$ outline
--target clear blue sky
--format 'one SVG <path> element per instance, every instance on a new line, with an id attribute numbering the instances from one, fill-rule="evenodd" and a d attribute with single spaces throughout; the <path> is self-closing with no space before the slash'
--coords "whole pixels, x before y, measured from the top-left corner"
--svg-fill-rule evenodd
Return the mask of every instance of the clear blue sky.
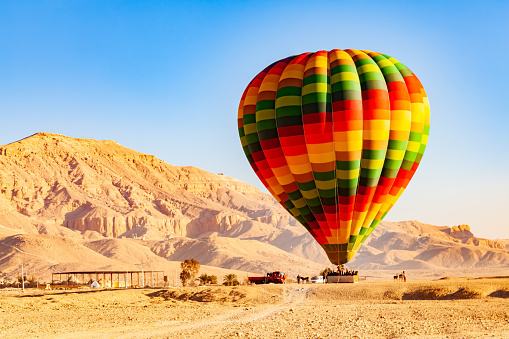
<path id="1" fill-rule="evenodd" d="M 2 130 L 0 144 L 6 144 L 41 131 L 76 137 L 113 140 L 144 153 L 153 154 L 169 163 L 180 166 L 193 165 L 212 172 L 221 172 L 262 187 L 245 159 L 237 134 L 236 117 L 239 98 L 251 78 L 273 61 L 307 51 L 353 48 L 387 53 L 405 64 L 420 78 L 431 100 L 431 136 L 421 166 L 407 190 L 385 220 L 393 221 L 414 219 L 438 225 L 469 224 L 476 236 L 509 238 L 509 105 L 508 100 L 509 68 L 505 60 L 509 52 L 509 1 L 229 1 L 0 1 L 0 106 Z"/>

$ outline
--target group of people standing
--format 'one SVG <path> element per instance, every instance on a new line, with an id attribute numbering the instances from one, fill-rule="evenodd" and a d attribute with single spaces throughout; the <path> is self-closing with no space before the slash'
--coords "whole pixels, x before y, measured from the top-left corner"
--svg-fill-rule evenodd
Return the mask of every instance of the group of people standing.
<path id="1" fill-rule="evenodd" d="M 351 270 L 346 267 L 347 266 L 342 265 L 338 265 L 337 271 L 340 276 L 349 275 L 357 275 L 358 273 L 358 271 Z"/>
<path id="2" fill-rule="evenodd" d="M 326 283 L 327 281 L 327 277 L 330 276 L 353 276 L 358 275 L 358 271 L 356 271 L 349 269 L 344 265 L 338 265 L 336 271 L 333 271 L 329 269 L 324 270 L 322 273 L 322 278 L 321 282 Z M 297 277 L 297 281 L 299 284 L 304 281 L 309 282 L 309 277 L 303 277 L 299 274 Z M 311 278 L 314 279 L 318 279 L 315 277 Z M 311 282 L 315 282 L 317 281 L 313 281 Z"/>

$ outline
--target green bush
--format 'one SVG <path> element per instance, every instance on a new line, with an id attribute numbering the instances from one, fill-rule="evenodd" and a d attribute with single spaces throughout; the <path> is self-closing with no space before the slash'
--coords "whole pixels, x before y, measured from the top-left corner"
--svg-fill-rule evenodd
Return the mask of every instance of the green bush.
<path id="1" fill-rule="evenodd" d="M 212 284 L 212 285 L 217 284 L 217 276 L 213 275 L 208 275 L 205 273 L 203 273 L 199 278 L 201 284 L 203 285 Z"/>

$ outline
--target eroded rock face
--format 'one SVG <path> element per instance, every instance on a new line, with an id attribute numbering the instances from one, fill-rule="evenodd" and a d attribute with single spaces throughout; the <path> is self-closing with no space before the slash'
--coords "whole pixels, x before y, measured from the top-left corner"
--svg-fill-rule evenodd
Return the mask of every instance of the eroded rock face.
<path id="1" fill-rule="evenodd" d="M 171 236 L 198 236 L 203 233 L 229 231 L 245 221 L 254 220 L 272 224 L 276 227 L 296 222 L 271 197 L 252 186 L 225 175 L 216 175 L 194 167 L 179 167 L 168 164 L 152 155 L 147 155 L 124 147 L 113 141 L 100 141 L 89 139 L 76 139 L 50 133 L 39 133 L 14 143 L 0 147 L 0 197 L 18 213 L 30 218 L 35 224 L 49 220 L 69 228 L 82 231 L 96 231 L 103 235 L 115 237 L 137 227 L 153 227 Z"/>
<path id="2" fill-rule="evenodd" d="M 458 225 L 450 228 L 449 233 L 451 236 L 459 239 L 463 239 L 472 237 L 473 235 L 470 230 L 470 227 L 467 225 Z"/>
<path id="3" fill-rule="evenodd" d="M 459 225 L 446 229 L 446 233 L 447 233 L 452 237 L 461 240 L 462 243 L 469 245 L 479 246 L 483 247 L 501 249 L 506 249 L 505 245 L 501 242 L 495 240 L 476 238 L 470 229 L 469 225 Z"/>

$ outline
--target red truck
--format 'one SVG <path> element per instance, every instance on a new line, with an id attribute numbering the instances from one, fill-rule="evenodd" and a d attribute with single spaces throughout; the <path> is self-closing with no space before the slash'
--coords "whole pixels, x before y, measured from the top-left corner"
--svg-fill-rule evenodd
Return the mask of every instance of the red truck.
<path id="1" fill-rule="evenodd" d="M 286 278 L 286 274 L 282 272 L 276 271 L 271 273 L 267 273 L 266 276 L 258 277 L 248 277 L 249 281 L 250 282 L 256 284 L 267 284 L 271 283 L 280 284 L 285 283 Z"/>

